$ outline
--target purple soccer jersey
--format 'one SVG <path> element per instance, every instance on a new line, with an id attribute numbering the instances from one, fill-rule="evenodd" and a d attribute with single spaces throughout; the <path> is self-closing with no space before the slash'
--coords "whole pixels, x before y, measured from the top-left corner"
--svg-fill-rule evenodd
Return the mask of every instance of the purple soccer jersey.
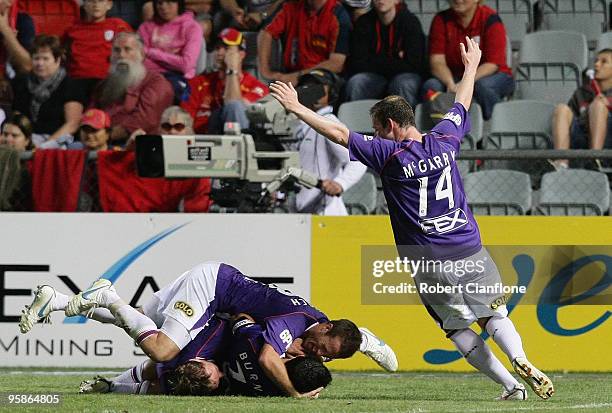
<path id="1" fill-rule="evenodd" d="M 351 160 L 360 161 L 380 175 L 393 229 L 396 245 L 401 246 L 424 246 L 433 257 L 440 259 L 461 259 L 480 251 L 481 245 L 479 230 L 472 213 L 468 206 L 456 161 L 464 135 L 470 131 L 470 118 L 465 108 L 459 103 L 455 103 L 443 119 L 427 134 L 423 136 L 423 142 L 409 140 L 400 142 L 350 132 L 348 148 Z"/>
<path id="2" fill-rule="evenodd" d="M 287 291 L 255 281 L 245 276 L 238 269 L 226 264 L 221 264 L 218 271 L 215 292 L 215 298 L 209 305 L 208 309 L 192 329 L 200 328 L 217 312 L 232 314 L 245 313 L 249 315 L 266 330 L 264 340 L 273 347 L 279 355 L 283 355 L 292 342 L 310 327 L 318 323 L 329 321 L 326 315 L 310 305 L 306 300 Z"/>
<path id="3" fill-rule="evenodd" d="M 229 347 L 228 351 L 224 353 L 223 366 L 223 370 L 226 377 L 230 384 L 230 394 L 234 395 L 257 396 L 284 396 L 283 392 L 275 386 L 273 382 L 268 378 L 259 364 L 259 355 L 262 348 L 266 341 L 264 338 L 265 332 L 259 324 L 251 324 L 239 328 L 234 337 Z"/>

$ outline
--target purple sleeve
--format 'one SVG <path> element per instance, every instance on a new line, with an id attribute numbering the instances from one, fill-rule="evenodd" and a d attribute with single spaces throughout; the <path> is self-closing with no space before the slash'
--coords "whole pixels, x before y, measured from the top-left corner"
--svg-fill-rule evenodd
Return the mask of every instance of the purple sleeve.
<path id="1" fill-rule="evenodd" d="M 455 102 L 439 123 L 435 125 L 431 132 L 433 134 L 437 137 L 443 137 L 448 139 L 458 149 L 465 135 L 470 132 L 471 128 L 470 117 L 464 106 L 461 103 Z"/>
<path id="2" fill-rule="evenodd" d="M 359 161 L 374 170 L 380 174 L 389 158 L 400 148 L 399 144 L 393 141 L 374 136 L 364 135 L 351 131 L 349 135 L 348 145 L 350 160 L 355 161 Z"/>
<path id="3" fill-rule="evenodd" d="M 270 344 L 278 354 L 282 356 L 295 339 L 302 335 L 306 328 L 316 321 L 301 313 L 279 317 L 274 317 L 270 318 L 265 321 L 265 330 L 263 333 L 263 337 L 266 343 Z"/>

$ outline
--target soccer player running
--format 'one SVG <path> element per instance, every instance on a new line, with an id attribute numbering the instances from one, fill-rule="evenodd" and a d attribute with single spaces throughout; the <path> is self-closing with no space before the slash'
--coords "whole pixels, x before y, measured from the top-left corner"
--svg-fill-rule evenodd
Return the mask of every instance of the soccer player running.
<path id="1" fill-rule="evenodd" d="M 459 274 L 444 270 L 415 274 L 415 282 L 433 285 L 454 286 L 474 282 L 480 285 L 501 285 L 501 279 L 495 264 L 481 244 L 478 226 L 468 206 L 455 158 L 464 135 L 469 131 L 469 110 L 481 54 L 478 44 L 467 36 L 465 43 L 460 45 L 462 58 L 465 68 L 462 80 L 458 86 L 454 105 L 429 134 L 422 134 L 416 129 L 413 110 L 405 100 L 398 96 L 389 96 L 375 104 L 370 110 L 375 137 L 363 135 L 348 130 L 343 124 L 332 122 L 301 105 L 292 85 L 279 82 L 271 84 L 271 94 L 289 111 L 333 142 L 348 147 L 351 160 L 358 160 L 379 173 L 387 202 L 396 244 L 401 255 L 409 255 L 416 250 L 426 257 L 458 264 L 451 268 L 463 268 L 460 261 L 484 264 L 482 270 Z M 487 332 L 509 358 L 515 370 L 532 388 L 536 394 L 546 400 L 555 392 L 551 380 L 527 360 L 520 337 L 509 318 L 505 305 L 491 305 L 500 295 L 472 294 L 464 292 L 459 294 L 420 294 L 423 303 L 468 363 L 504 387 L 500 400 L 523 400 L 527 398 L 525 387 L 514 378 L 494 355 L 483 339 L 469 327 L 475 322 Z"/>

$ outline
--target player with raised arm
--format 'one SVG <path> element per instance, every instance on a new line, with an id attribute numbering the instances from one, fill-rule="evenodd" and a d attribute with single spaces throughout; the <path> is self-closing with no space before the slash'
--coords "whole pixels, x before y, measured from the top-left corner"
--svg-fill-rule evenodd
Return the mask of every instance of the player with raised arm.
<path id="1" fill-rule="evenodd" d="M 414 274 L 416 284 L 452 286 L 476 283 L 486 286 L 501 285 L 501 278 L 495 264 L 481 243 L 478 226 L 468 206 L 458 168 L 455 161 L 463 138 L 470 128 L 469 108 L 472 100 L 475 78 L 481 55 L 478 44 L 472 39 L 466 37 L 465 44 L 461 44 L 461 54 L 465 69 L 462 80 L 458 86 L 454 105 L 429 134 L 422 134 L 416 129 L 413 110 L 405 100 L 398 96 L 388 96 L 370 109 L 375 136 L 362 135 L 348 130 L 344 125 L 329 121 L 301 105 L 292 85 L 276 82 L 270 86 L 272 95 L 289 111 L 332 141 L 348 147 L 351 160 L 358 160 L 374 170 L 380 175 L 396 243 L 400 255 L 414 255 L 452 263 L 451 268 L 457 268 L 465 262 L 481 263 L 479 270 L 467 271 L 461 276 L 441 268 Z M 427 309 L 467 361 L 476 368 L 504 387 L 500 400 L 522 400 L 528 397 L 525 390 L 494 355 L 483 339 L 469 327 L 476 321 L 487 332 L 509 358 L 517 374 L 527 382 L 538 396 L 547 399 L 555 392 L 551 380 L 527 360 L 519 334 L 508 317 L 505 305 L 497 305 L 500 294 L 471 294 L 464 292 L 457 294 L 421 294 L 421 298 Z"/>

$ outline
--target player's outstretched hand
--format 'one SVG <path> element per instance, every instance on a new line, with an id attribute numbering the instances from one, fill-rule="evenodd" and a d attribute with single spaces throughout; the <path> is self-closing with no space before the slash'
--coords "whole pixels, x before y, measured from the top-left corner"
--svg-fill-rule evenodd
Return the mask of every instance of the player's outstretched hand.
<path id="1" fill-rule="evenodd" d="M 296 398 L 300 398 L 317 399 L 323 389 L 323 387 L 320 387 L 307 393 L 303 393 L 296 396 Z"/>
<path id="2" fill-rule="evenodd" d="M 481 56 L 481 51 L 477 42 L 470 38 L 466 36 L 466 43 L 461 43 L 460 46 L 462 61 L 465 67 L 465 70 L 471 69 L 476 70 L 480 62 Z M 465 48 L 467 44 L 467 49 Z"/>
<path id="3" fill-rule="evenodd" d="M 300 105 L 297 93 L 291 82 L 285 83 L 278 81 L 274 81 L 270 86 L 271 93 L 273 97 L 279 101 L 279 102 L 287 111 L 292 112 L 296 111 Z"/>

